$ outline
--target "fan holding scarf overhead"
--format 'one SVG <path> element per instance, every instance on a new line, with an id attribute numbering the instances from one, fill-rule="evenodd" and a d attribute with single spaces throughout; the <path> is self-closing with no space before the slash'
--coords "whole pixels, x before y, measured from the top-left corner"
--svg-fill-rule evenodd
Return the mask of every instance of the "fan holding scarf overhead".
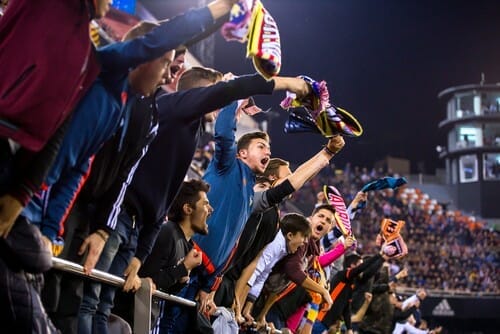
<path id="1" fill-rule="evenodd" d="M 401 186 L 406 184 L 407 182 L 406 178 L 402 177 L 395 177 L 385 176 L 387 177 L 380 178 L 369 182 L 363 186 L 359 193 L 365 193 L 365 194 L 369 191 L 375 191 L 387 189 L 396 189 Z M 366 200 L 362 200 L 360 201 L 352 202 L 349 207 L 350 218 L 353 220 L 358 210 L 364 208 L 366 204 Z"/>

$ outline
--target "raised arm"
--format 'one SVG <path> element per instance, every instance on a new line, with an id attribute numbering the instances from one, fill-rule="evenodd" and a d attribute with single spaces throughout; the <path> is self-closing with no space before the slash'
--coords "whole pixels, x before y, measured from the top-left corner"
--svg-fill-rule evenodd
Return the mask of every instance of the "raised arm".
<path id="1" fill-rule="evenodd" d="M 269 81 L 257 74 L 239 76 L 229 81 L 221 81 L 211 86 L 195 88 L 160 97 L 158 101 L 161 123 L 162 111 L 168 109 L 169 117 L 176 117 L 186 122 L 190 122 L 198 119 L 204 115 L 227 105 L 235 101 L 257 95 L 269 95 L 278 90 L 289 89 L 300 92 L 308 88 L 303 79 L 288 77 L 277 77 Z M 165 103 L 170 103 L 178 107 L 176 108 L 165 108 Z M 281 81 L 290 82 L 290 85 L 279 84 Z"/>
<path id="2" fill-rule="evenodd" d="M 336 154 L 345 146 L 345 142 L 342 136 L 337 136 L 330 139 L 325 149 L 323 149 L 310 159 L 301 165 L 289 176 L 287 178 L 296 190 L 300 189 L 304 184 L 306 182 L 317 174 L 322 169 L 328 165 L 331 158 Z"/>
<path id="3" fill-rule="evenodd" d="M 236 130 L 236 118 L 237 102 L 234 102 L 223 108 L 219 114 L 215 126 L 215 132 L 214 136 L 215 144 L 215 150 L 213 158 L 210 164 L 215 164 L 216 169 L 219 174 L 223 174 L 225 172 L 235 163 L 237 156 L 237 148 L 235 136 Z"/>
<path id="4" fill-rule="evenodd" d="M 216 24 L 216 20 L 228 13 L 236 0 L 216 0 L 205 7 L 190 10 L 183 14 L 162 22 L 160 26 L 154 29 L 142 37 L 123 42 L 115 43 L 104 47 L 98 50 L 99 60 L 102 66 L 103 72 L 112 71 L 126 71 L 139 65 L 162 56 L 165 52 L 177 48 L 179 45 L 188 43 L 209 28 Z"/>
<path id="5" fill-rule="evenodd" d="M 62 226 L 67 215 L 71 209 L 74 202 L 83 184 L 87 178 L 90 172 L 90 168 L 92 159 L 88 159 L 80 165 L 66 170 L 60 177 L 59 181 L 52 186 L 48 195 L 49 197 L 43 218 L 41 224 L 41 231 L 43 235 L 53 242 Z"/>
<path id="6" fill-rule="evenodd" d="M 354 241 L 353 237 L 349 236 L 343 242 L 339 242 L 334 248 L 329 251 L 322 254 L 318 257 L 319 262 L 321 266 L 321 267 L 325 267 L 329 265 L 345 253 L 345 250 L 352 246 L 354 242 Z"/>
<path id="7" fill-rule="evenodd" d="M 305 96 L 310 92 L 310 88 L 303 79 L 290 77 L 275 77 L 274 80 L 275 86 L 275 90 L 287 90 L 294 93 L 299 97 Z"/>
<path id="8" fill-rule="evenodd" d="M 359 191 L 356 195 L 352 202 L 350 204 L 347 209 L 347 211 L 351 220 L 354 219 L 357 212 L 359 210 L 358 205 L 367 201 L 367 193 L 365 192 Z"/>

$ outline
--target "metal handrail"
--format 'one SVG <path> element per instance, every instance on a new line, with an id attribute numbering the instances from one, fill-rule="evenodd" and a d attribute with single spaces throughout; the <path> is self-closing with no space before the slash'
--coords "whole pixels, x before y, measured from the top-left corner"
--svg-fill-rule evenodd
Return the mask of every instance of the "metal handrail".
<path id="1" fill-rule="evenodd" d="M 64 271 L 72 273 L 98 281 L 118 287 L 123 287 L 125 281 L 124 279 L 96 269 L 92 270 L 90 275 L 85 274 L 83 270 L 83 266 L 70 261 L 55 257 L 53 257 L 52 260 L 53 264 L 53 268 Z M 190 306 L 194 307 L 197 304 L 193 301 L 189 300 L 176 296 L 168 294 L 158 290 L 153 291 L 153 296 L 169 301 L 181 304 L 186 306 Z"/>
<path id="2" fill-rule="evenodd" d="M 454 290 L 432 289 L 426 289 L 428 295 L 434 297 L 452 297 L 475 298 L 500 298 L 500 294 L 493 292 L 490 293 L 486 292 L 472 292 L 460 290 Z M 396 288 L 396 293 L 406 295 L 411 294 L 415 294 L 418 288 L 410 287 L 400 286 Z"/>
<path id="3" fill-rule="evenodd" d="M 52 257 L 53 269 L 55 269 L 71 273 L 97 281 L 118 287 L 123 287 L 125 280 L 117 276 L 95 269 L 91 271 L 90 276 L 83 272 L 83 266 L 70 261 L 55 257 Z M 196 303 L 193 301 L 176 296 L 168 294 L 158 290 L 155 290 L 152 295 L 165 300 L 188 306 L 195 307 Z M 279 334 L 284 333 L 284 330 L 275 329 L 273 333 Z M 266 326 L 266 331 L 270 331 L 272 329 L 268 326 Z M 145 328 L 149 328 L 148 324 Z"/>

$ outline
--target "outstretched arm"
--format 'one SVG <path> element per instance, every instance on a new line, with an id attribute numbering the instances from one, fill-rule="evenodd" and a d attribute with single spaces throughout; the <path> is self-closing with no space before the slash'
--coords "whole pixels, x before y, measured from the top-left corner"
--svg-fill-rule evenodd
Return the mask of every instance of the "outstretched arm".
<path id="1" fill-rule="evenodd" d="M 300 78 L 286 77 L 276 77 L 272 80 L 274 80 L 275 86 L 274 90 L 287 90 L 296 94 L 298 98 L 306 96 L 310 92 L 310 88 L 308 84 L 304 80 Z"/>
<path id="2" fill-rule="evenodd" d="M 367 193 L 360 191 L 356 194 L 356 195 L 352 202 L 350 204 L 347 209 L 347 211 L 351 220 L 354 219 L 355 216 L 357 212 L 359 204 L 367 201 Z"/>
<path id="3" fill-rule="evenodd" d="M 348 236 L 343 242 L 339 242 L 333 249 L 320 255 L 318 258 L 319 264 L 320 262 L 321 267 L 325 267 L 329 265 L 345 253 L 345 250 L 352 246 L 354 242 L 354 238 L 352 236 Z"/>
<path id="4" fill-rule="evenodd" d="M 166 52 L 177 48 L 179 45 L 188 43 L 216 24 L 216 20 L 227 14 L 236 0 L 217 0 L 204 7 L 191 10 L 161 23 L 161 25 L 145 35 L 128 41 L 116 43 L 103 47 L 98 50 L 99 60 L 101 64 L 103 71 L 121 72 L 160 57 Z"/>
<path id="5" fill-rule="evenodd" d="M 327 149 L 323 149 L 310 159 L 298 167 L 294 173 L 293 173 L 287 178 L 296 190 L 300 189 L 304 184 L 306 182 L 313 177 L 322 169 L 329 164 L 330 159 L 335 156 L 329 152 L 336 154 L 343 148 L 345 144 L 343 137 L 337 136 L 330 139 L 327 145 L 326 144 Z"/>
<path id="6" fill-rule="evenodd" d="M 295 191 L 301 188 L 304 184 L 318 173 L 322 169 L 329 164 L 330 159 L 334 156 L 331 152 L 336 153 L 340 151 L 345 144 L 344 140 L 341 136 L 337 136 L 330 139 L 327 145 L 327 149 L 323 149 L 310 159 L 297 168 L 297 170 L 286 178 L 278 185 L 264 192 L 259 196 L 255 196 L 254 200 L 253 211 L 256 212 L 265 210 L 271 206 L 280 203 L 285 198 Z"/>

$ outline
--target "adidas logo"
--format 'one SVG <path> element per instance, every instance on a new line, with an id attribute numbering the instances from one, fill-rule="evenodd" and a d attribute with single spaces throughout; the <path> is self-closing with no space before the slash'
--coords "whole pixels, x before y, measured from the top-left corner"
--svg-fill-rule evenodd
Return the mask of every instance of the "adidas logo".
<path id="1" fill-rule="evenodd" d="M 440 303 L 436 305 L 432 312 L 432 315 L 437 316 L 453 316 L 456 314 L 455 313 L 448 303 L 447 299 L 443 299 Z"/>

